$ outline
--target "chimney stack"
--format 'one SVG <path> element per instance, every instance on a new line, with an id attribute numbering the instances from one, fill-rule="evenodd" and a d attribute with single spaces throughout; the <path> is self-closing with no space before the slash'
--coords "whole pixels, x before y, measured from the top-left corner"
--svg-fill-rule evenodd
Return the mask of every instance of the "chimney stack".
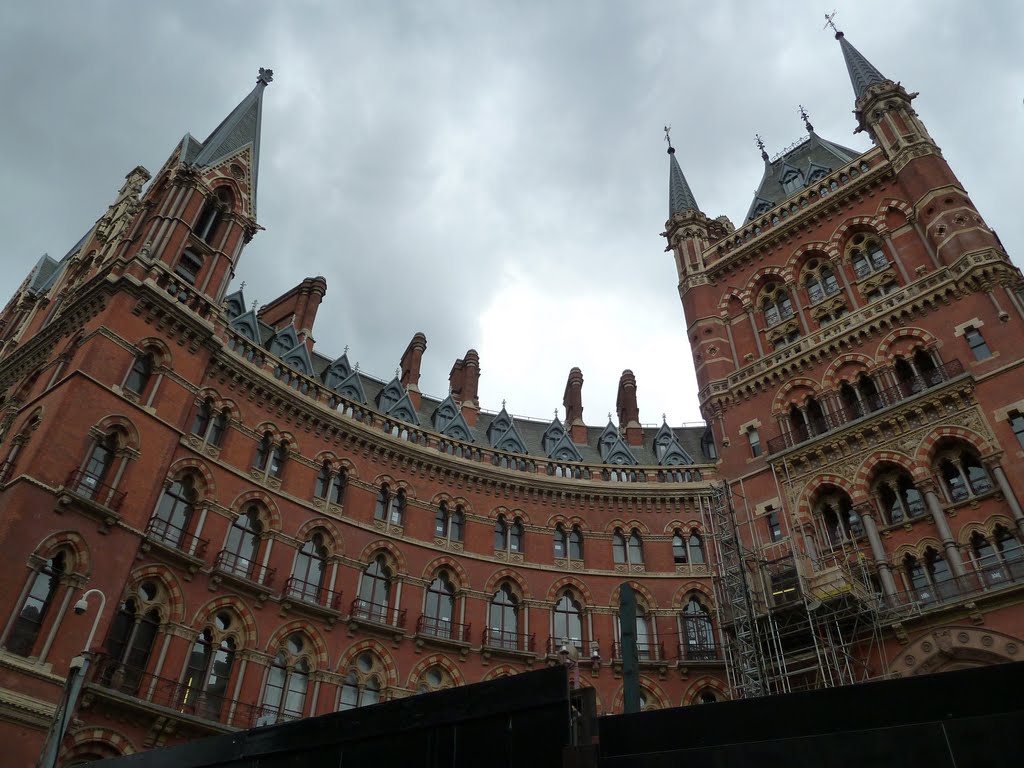
<path id="1" fill-rule="evenodd" d="M 627 369 L 622 374 L 620 378 L 616 404 L 620 429 L 624 429 L 627 444 L 631 446 L 639 446 L 643 444 L 643 431 L 639 421 L 639 414 L 636 395 L 636 380 L 632 371 Z"/>
<path id="2" fill-rule="evenodd" d="M 563 397 L 563 405 L 565 409 L 565 425 L 570 434 L 571 439 L 573 443 L 582 445 L 587 443 L 587 429 L 583 419 L 582 392 L 583 379 L 582 372 L 577 366 L 570 371 Z"/>
<path id="3" fill-rule="evenodd" d="M 461 402 L 462 414 L 467 423 L 471 427 L 475 427 L 479 413 L 478 390 L 480 373 L 479 356 L 476 350 L 470 348 L 463 358 L 456 360 L 450 373 L 449 381 L 452 395 L 457 401 Z"/>
<path id="4" fill-rule="evenodd" d="M 427 339 L 423 333 L 417 332 L 411 340 L 400 361 L 401 383 L 408 393 L 415 408 L 420 408 L 421 394 L 418 386 L 422 356 L 427 346 Z"/>

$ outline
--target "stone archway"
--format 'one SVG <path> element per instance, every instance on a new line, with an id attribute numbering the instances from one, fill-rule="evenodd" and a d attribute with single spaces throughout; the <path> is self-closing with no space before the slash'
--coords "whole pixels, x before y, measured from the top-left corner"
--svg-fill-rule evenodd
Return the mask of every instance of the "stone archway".
<path id="1" fill-rule="evenodd" d="M 1001 632 L 975 627 L 953 625 L 934 629 L 920 637 L 904 649 L 897 658 L 893 672 L 897 676 L 909 676 L 1010 662 L 1024 659 L 1024 641 Z"/>

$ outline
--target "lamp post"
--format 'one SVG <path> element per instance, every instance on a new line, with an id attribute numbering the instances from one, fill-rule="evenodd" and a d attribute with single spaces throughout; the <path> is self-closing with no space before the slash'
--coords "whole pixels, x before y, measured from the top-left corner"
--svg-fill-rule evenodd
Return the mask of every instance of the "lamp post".
<path id="1" fill-rule="evenodd" d="M 565 638 L 561 647 L 558 652 L 562 662 L 569 670 L 571 675 L 572 687 L 574 690 L 579 688 L 579 655 L 578 650 L 574 642 L 570 638 Z"/>
<path id="2" fill-rule="evenodd" d="M 88 609 L 88 599 L 93 593 L 100 596 L 100 604 L 84 647 L 81 653 L 73 658 L 64 685 L 61 698 L 55 711 L 38 764 L 40 768 L 55 768 L 60 744 L 67 728 L 68 722 L 75 708 L 78 696 L 83 685 L 90 660 L 91 647 L 106 604 L 106 596 L 100 589 L 92 588 L 85 592 L 74 605 L 75 615 L 83 615 Z"/>

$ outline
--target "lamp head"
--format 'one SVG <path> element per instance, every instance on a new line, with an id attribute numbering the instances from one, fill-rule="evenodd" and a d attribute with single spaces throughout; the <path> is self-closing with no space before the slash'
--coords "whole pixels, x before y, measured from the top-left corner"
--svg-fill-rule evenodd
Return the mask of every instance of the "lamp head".
<path id="1" fill-rule="evenodd" d="M 75 604 L 73 609 L 76 615 L 81 615 L 85 614 L 88 608 L 88 603 L 84 598 L 80 598 Z"/>

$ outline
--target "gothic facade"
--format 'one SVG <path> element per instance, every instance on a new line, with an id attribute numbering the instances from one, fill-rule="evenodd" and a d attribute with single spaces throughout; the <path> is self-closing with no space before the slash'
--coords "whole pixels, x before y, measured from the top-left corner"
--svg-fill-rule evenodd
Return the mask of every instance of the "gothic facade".
<path id="1" fill-rule="evenodd" d="M 578 655 L 579 683 L 595 689 L 600 712 L 622 711 L 618 586 L 628 581 L 638 595 L 637 636 L 643 707 L 674 707 L 1017 658 L 1024 629 L 1018 586 L 1024 579 L 1024 516 L 1016 495 L 1024 484 L 1024 377 L 1012 342 L 1024 323 L 1024 283 L 911 107 L 913 95 L 883 76 L 839 34 L 854 89 L 857 120 L 875 146 L 858 154 L 809 131 L 807 139 L 766 164 L 760 188 L 741 227 L 703 214 L 670 147 L 670 215 L 665 234 L 676 265 L 706 426 L 642 425 L 631 371 L 620 377 L 616 421 L 594 427 L 583 420 L 582 371 L 569 371 L 562 420 L 538 421 L 480 408 L 480 356 L 472 349 L 452 364 L 449 395 L 433 398 L 418 388 L 426 337 L 415 333 L 390 379 L 368 375 L 312 333 L 327 281 L 311 276 L 263 307 L 250 306 L 233 279 L 244 272 L 244 247 L 255 234 L 262 100 L 273 73 L 262 69 L 255 87 L 204 142 L 186 134 L 156 175 L 135 167 L 105 214 L 61 260 L 42 258 L 0 315 L 0 539 L 8 563 L 0 572 L 0 727 L 15 765 L 34 763 L 75 656 L 92 652 L 58 755 L 62 766 L 512 674 Z"/>

